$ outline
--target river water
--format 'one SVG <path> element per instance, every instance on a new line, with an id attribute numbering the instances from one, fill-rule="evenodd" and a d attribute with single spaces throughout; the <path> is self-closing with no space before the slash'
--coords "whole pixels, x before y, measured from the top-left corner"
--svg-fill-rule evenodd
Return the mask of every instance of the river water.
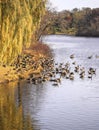
<path id="1" fill-rule="evenodd" d="M 92 80 L 87 77 L 87 73 L 84 79 L 79 78 L 78 74 L 75 74 L 75 77 L 73 81 L 67 79 L 62 77 L 61 84 L 58 85 L 60 86 L 53 86 L 51 82 L 45 82 L 41 84 L 35 85 L 34 84 L 22 83 L 17 87 L 15 87 L 14 94 L 16 102 L 16 106 L 22 105 L 23 116 L 24 115 L 25 116 L 29 115 L 31 121 L 33 126 L 34 126 L 34 130 L 99 130 L 99 56 L 99 38 L 89 38 L 73 37 L 62 35 L 51 35 L 43 37 L 43 42 L 44 42 L 49 45 L 53 52 L 53 57 L 56 64 L 60 64 L 60 63 L 64 64 L 68 62 L 71 64 L 71 70 L 75 66 L 71 63 L 75 62 L 81 66 L 84 66 L 86 73 L 90 67 L 92 67 L 96 69 L 96 75 L 92 76 Z M 71 59 L 69 56 L 73 54 L 75 58 Z M 92 56 L 91 60 L 87 57 Z"/>

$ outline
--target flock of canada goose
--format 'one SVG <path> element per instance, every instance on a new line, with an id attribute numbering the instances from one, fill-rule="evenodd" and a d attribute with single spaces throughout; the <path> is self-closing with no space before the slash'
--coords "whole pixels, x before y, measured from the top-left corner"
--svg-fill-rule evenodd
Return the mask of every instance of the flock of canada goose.
<path id="1" fill-rule="evenodd" d="M 83 66 L 80 65 L 76 63 L 77 62 L 73 60 L 72 62 L 72 59 L 76 58 L 75 57 L 75 56 L 73 53 L 71 56 L 70 54 L 71 64 L 70 62 L 62 63 L 56 63 L 55 64 L 54 59 L 49 59 L 51 58 L 44 60 L 42 60 L 44 61 L 40 63 L 43 67 L 44 69 L 42 73 L 38 74 L 34 74 L 29 78 L 27 79 L 29 83 L 38 84 L 38 83 L 42 83 L 47 81 L 52 82 L 53 87 L 54 86 L 58 86 L 61 82 L 62 78 L 69 80 L 75 80 L 76 75 L 77 76 L 81 79 L 87 78 L 88 79 L 92 80 L 94 75 L 96 75 L 96 68 L 90 67 L 87 69 Z M 89 56 L 88 58 L 87 56 L 87 59 L 91 59 L 92 57 L 93 56 Z M 98 57 L 99 56 L 95 57 L 98 58 Z"/>

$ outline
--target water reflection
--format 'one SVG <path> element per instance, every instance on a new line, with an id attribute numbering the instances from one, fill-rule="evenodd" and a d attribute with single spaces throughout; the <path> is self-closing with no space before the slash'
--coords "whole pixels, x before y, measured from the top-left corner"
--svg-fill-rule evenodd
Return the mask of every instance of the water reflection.
<path id="1" fill-rule="evenodd" d="M 4 84 L 6 85 L 0 85 L 0 130 L 28 130 L 26 129 L 31 130 L 33 130 L 33 126 L 32 126 L 30 117 L 29 115 L 25 116 L 24 115 L 22 103 L 22 97 L 21 93 L 22 94 L 20 90 L 21 90 L 20 88 L 20 84 L 18 84 L 18 88 L 16 84 L 17 83 L 12 83 L 8 85 Z M 18 89 L 18 101 L 19 99 L 18 103 L 19 101 L 18 107 L 15 103 L 15 91 L 17 87 Z"/>
<path id="2" fill-rule="evenodd" d="M 25 82 L 20 82 L 19 86 L 16 88 L 15 97 L 17 105 L 17 106 L 21 106 L 19 105 L 22 104 L 24 116 L 30 115 L 31 116 L 31 120 L 33 125 L 34 130 L 41 130 L 41 128 L 39 124 L 39 119 L 35 118 L 35 116 L 36 118 L 38 113 L 42 108 L 40 107 L 42 107 L 44 103 L 47 96 L 46 93 L 47 95 L 47 83 L 34 85 L 33 84 L 29 84 Z"/>

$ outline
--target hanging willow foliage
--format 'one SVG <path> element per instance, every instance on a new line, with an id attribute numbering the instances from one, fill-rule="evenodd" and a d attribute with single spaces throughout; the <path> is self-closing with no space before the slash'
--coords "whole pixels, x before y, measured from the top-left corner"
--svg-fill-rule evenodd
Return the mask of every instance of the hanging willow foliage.
<path id="1" fill-rule="evenodd" d="M 19 54 L 21 54 L 23 46 L 24 48 L 28 48 L 30 46 L 31 42 L 31 38 L 34 33 L 35 35 L 36 28 L 38 28 L 40 24 L 41 18 L 44 15 L 45 11 L 46 7 L 45 9 L 46 0 L 0 0 L 0 64 L 11 64 Z"/>

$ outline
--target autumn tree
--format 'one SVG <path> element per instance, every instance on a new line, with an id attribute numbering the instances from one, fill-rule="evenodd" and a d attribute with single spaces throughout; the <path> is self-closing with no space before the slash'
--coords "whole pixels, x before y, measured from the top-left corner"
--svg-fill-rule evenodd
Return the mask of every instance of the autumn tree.
<path id="1" fill-rule="evenodd" d="M 31 43 L 31 37 L 33 36 L 34 38 L 33 40 L 35 41 L 35 32 L 37 28 L 39 28 L 42 16 L 45 14 L 46 6 L 46 0 L 0 0 L 0 37 L 0 64 L 11 64 L 19 54 L 21 54 L 23 47 L 26 48 L 28 48 L 29 47 Z"/>

